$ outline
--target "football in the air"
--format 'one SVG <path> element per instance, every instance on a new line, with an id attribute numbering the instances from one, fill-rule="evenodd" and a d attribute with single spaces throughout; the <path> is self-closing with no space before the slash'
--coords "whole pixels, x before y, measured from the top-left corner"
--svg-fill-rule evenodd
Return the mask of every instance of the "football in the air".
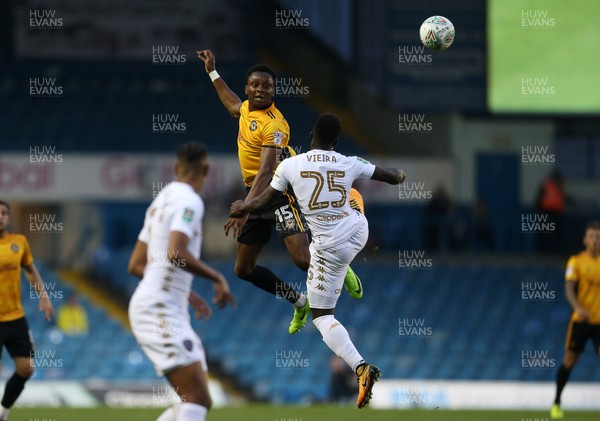
<path id="1" fill-rule="evenodd" d="M 454 40 L 455 34 L 454 26 L 450 20 L 442 16 L 433 16 L 426 19 L 420 27 L 420 39 L 425 47 L 437 51 L 441 51 L 446 49 L 451 45 Z"/>

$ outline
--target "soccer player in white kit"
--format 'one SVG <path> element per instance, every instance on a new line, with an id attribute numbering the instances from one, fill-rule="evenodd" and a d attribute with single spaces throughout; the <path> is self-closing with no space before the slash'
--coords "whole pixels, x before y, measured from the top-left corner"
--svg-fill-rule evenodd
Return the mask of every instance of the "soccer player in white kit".
<path id="1" fill-rule="evenodd" d="M 401 170 L 380 168 L 358 157 L 348 157 L 334 151 L 342 127 L 337 116 L 327 113 L 319 116 L 311 134 L 310 151 L 284 160 L 279 164 L 269 187 L 259 196 L 247 202 L 237 201 L 231 205 L 230 217 L 239 217 L 261 209 L 274 199 L 290 184 L 293 189 L 313 235 L 310 247 L 310 264 L 307 277 L 308 300 L 313 318 L 313 323 L 321 333 L 324 341 L 332 351 L 345 361 L 356 373 L 359 385 L 357 405 L 361 409 L 369 402 L 373 385 L 380 375 L 378 367 L 366 363 L 352 342 L 346 329 L 333 315 L 336 303 L 343 288 L 344 278 L 349 264 L 366 243 L 368 236 L 368 222 L 363 214 L 351 208 L 348 199 L 352 184 L 358 177 L 399 184 L 405 180 L 405 174 Z"/>
<path id="2" fill-rule="evenodd" d="M 214 284 L 215 296 L 213 301 L 221 308 L 228 304 L 236 304 L 227 282 L 223 275 L 199 259 L 202 239 L 202 220 L 204 212 L 204 204 L 198 193 L 201 189 L 208 171 L 207 149 L 197 142 L 188 142 L 178 147 L 175 167 L 176 180 L 163 188 L 146 211 L 145 220 L 129 262 L 129 273 L 142 278 L 131 299 L 129 306 L 129 318 L 134 336 L 160 375 L 165 375 L 182 402 L 169 408 L 159 416 L 158 421 L 203 421 L 212 403 L 208 388 L 206 373 L 207 368 L 203 346 L 200 339 L 191 327 L 188 309 L 188 302 L 196 311 L 196 318 L 211 316 L 210 306 L 198 295 L 192 292 L 191 286 L 194 275 L 211 280 Z"/>

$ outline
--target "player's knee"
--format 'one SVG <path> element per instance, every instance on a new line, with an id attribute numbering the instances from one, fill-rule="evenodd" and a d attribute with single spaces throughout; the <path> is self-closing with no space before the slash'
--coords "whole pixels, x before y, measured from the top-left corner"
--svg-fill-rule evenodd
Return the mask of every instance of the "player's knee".
<path id="1" fill-rule="evenodd" d="M 204 406 L 207 410 L 210 410 L 212 406 L 212 399 L 209 394 L 203 398 L 201 402 L 200 405 Z"/>
<path id="2" fill-rule="evenodd" d="M 571 352 L 570 352 L 566 354 L 564 359 L 563 360 L 563 366 L 568 369 L 570 369 L 574 366 L 578 359 L 579 355 L 575 353 Z"/>
<path id="3" fill-rule="evenodd" d="M 208 410 L 210 410 L 212 406 L 212 399 L 208 393 L 204 393 L 199 390 L 196 390 L 194 394 L 188 398 L 187 402 L 192 403 L 203 406 L 204 407 Z"/>
<path id="4" fill-rule="evenodd" d="M 249 281 L 251 276 L 254 271 L 254 267 L 250 267 L 249 265 L 242 265 L 236 264 L 234 268 L 234 272 L 237 277 L 244 280 Z"/>
<path id="5" fill-rule="evenodd" d="M 18 375 L 24 378 L 30 378 L 33 374 L 35 370 L 33 364 L 29 364 L 25 365 L 22 365 L 16 366 L 15 370 Z"/>
<path id="6" fill-rule="evenodd" d="M 294 258 L 294 261 L 297 267 L 306 272 L 309 268 L 310 264 L 310 256 L 311 255 L 308 254 L 300 256 Z"/>

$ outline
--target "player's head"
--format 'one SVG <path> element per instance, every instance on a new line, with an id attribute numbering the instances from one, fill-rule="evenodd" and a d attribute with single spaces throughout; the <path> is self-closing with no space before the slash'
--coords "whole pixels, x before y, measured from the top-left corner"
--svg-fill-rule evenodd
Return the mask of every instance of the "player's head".
<path id="1" fill-rule="evenodd" d="M 10 205 L 6 202 L 2 200 L 0 200 L 0 234 L 2 234 L 10 223 Z"/>
<path id="2" fill-rule="evenodd" d="M 205 146 L 198 142 L 191 141 L 183 144 L 178 147 L 176 155 L 176 160 L 174 168 L 177 180 L 188 183 L 193 187 L 195 191 L 200 191 L 209 168 L 208 159 L 208 152 Z"/>
<path id="3" fill-rule="evenodd" d="M 277 75 L 273 68 L 265 64 L 259 63 L 249 68 L 245 74 L 245 93 L 251 106 L 256 109 L 261 109 L 268 108 L 271 104 L 275 90 Z"/>
<path id="4" fill-rule="evenodd" d="M 600 222 L 595 221 L 590 223 L 586 226 L 583 241 L 587 252 L 596 255 L 600 254 Z"/>
<path id="5" fill-rule="evenodd" d="M 318 117 L 311 133 L 311 148 L 315 148 L 328 150 L 332 150 L 337 144 L 339 140 L 338 138 L 341 131 L 341 124 L 337 115 L 329 113 L 323 113 Z"/>

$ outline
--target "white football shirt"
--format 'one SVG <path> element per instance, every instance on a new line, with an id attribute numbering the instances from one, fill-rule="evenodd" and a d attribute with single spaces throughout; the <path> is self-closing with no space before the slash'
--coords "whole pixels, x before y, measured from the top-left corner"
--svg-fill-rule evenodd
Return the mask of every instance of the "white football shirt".
<path id="1" fill-rule="evenodd" d="M 314 149 L 284 160 L 279 164 L 270 186 L 281 192 L 290 184 L 311 230 L 313 238 L 313 246 L 323 249 L 328 248 L 337 243 L 345 241 L 352 236 L 364 216 L 350 207 L 348 200 L 353 182 L 358 178 L 371 178 L 375 169 L 374 165 L 356 156 L 348 157 L 337 152 L 318 149 Z"/>
<path id="2" fill-rule="evenodd" d="M 172 182 L 163 188 L 146 211 L 144 225 L 137 239 L 147 244 L 147 264 L 144 271 L 144 276 L 135 293 L 150 297 L 162 296 L 165 301 L 182 305 L 186 308 L 193 278 L 192 274 L 184 269 L 186 262 L 176 256 L 169 256 L 167 250 L 170 233 L 175 230 L 182 233 L 189 237 L 188 250 L 196 259 L 200 257 L 202 237 L 202 220 L 204 212 L 204 205 L 202 200 L 189 184 L 179 182 Z M 170 261 L 171 257 L 175 259 L 174 263 Z"/>

